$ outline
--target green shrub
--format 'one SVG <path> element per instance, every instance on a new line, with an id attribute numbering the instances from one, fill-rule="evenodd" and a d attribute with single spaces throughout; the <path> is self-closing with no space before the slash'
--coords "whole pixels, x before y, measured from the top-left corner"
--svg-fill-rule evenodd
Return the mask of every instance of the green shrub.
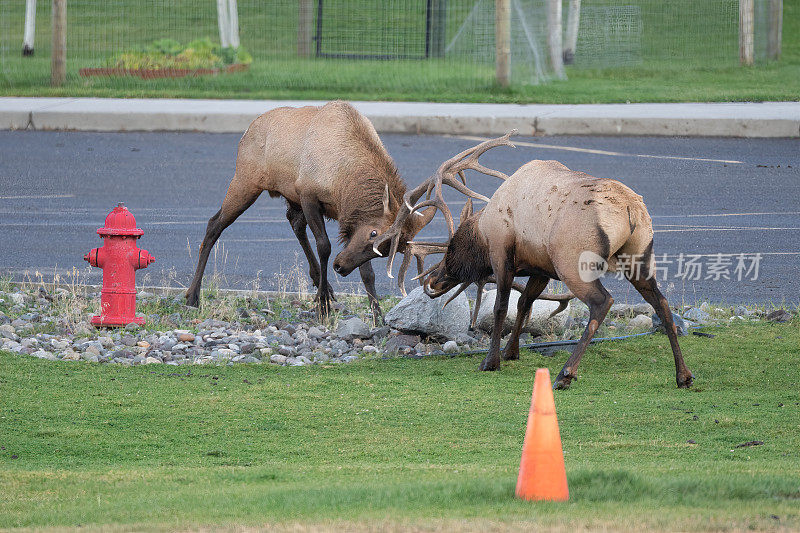
<path id="1" fill-rule="evenodd" d="M 197 39 L 184 46 L 177 40 L 167 38 L 157 40 L 137 50 L 129 50 L 112 56 L 106 60 L 105 66 L 109 67 L 131 69 L 188 69 L 219 68 L 236 63 L 248 64 L 252 63 L 252 57 L 244 47 L 233 48 L 229 47 L 223 48 L 209 38 Z"/>

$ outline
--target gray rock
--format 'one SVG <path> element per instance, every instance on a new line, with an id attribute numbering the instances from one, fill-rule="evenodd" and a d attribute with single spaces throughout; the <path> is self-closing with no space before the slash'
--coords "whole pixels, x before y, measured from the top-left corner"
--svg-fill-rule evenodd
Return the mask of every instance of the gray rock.
<path id="1" fill-rule="evenodd" d="M 282 354 L 274 354 L 270 356 L 270 360 L 273 364 L 274 363 L 282 365 L 285 364 L 287 360 L 287 356 L 286 356 Z"/>
<path id="2" fill-rule="evenodd" d="M 766 318 L 768 320 L 781 323 L 790 321 L 793 317 L 791 313 L 790 313 L 784 309 L 778 309 L 767 314 Z"/>
<path id="3" fill-rule="evenodd" d="M 23 294 L 19 293 L 11 293 L 13 294 L 8 294 L 8 296 L 15 305 L 23 305 L 25 301 L 25 298 Z"/>
<path id="4" fill-rule="evenodd" d="M 454 341 L 451 340 L 446 342 L 443 344 L 442 349 L 445 353 L 454 353 L 458 352 L 458 344 Z"/>
<path id="5" fill-rule="evenodd" d="M 53 339 L 50 342 L 51 346 L 56 350 L 63 350 L 65 349 L 71 344 L 69 340 L 65 340 Z"/>
<path id="6" fill-rule="evenodd" d="M 564 330 L 569 316 L 569 306 L 563 311 L 552 317 L 549 316 L 558 309 L 559 303 L 545 300 L 535 300 L 532 306 L 530 318 L 523 328 L 523 332 L 528 332 L 535 336 L 553 333 L 559 333 Z M 484 294 L 476 323 L 477 328 L 490 333 L 494 325 L 494 317 L 493 312 L 497 291 L 491 290 Z M 503 325 L 503 335 L 510 333 L 516 320 L 518 300 L 520 295 L 515 290 L 510 293 L 507 315 Z"/>
<path id="7" fill-rule="evenodd" d="M 622 303 L 616 303 L 612 305 L 607 314 L 608 318 L 620 318 L 629 316 L 633 314 L 632 306 L 628 304 Z"/>
<path id="8" fill-rule="evenodd" d="M 4 324 L 0 326 L 0 337 L 4 337 L 10 339 L 17 341 L 19 337 L 16 333 L 15 327 L 10 324 Z"/>
<path id="9" fill-rule="evenodd" d="M 631 319 L 628 325 L 631 329 L 638 330 L 647 330 L 651 329 L 653 325 L 653 321 L 648 315 L 640 314 Z"/>
<path id="10" fill-rule="evenodd" d="M 400 352 L 407 348 L 413 347 L 421 341 L 420 335 L 396 335 L 388 339 L 384 347 L 384 351 L 387 353 L 393 353 Z"/>
<path id="11" fill-rule="evenodd" d="M 404 298 L 384 316 L 387 325 L 405 332 L 421 333 L 439 340 L 459 339 L 467 336 L 470 318 L 469 304 L 465 294 L 461 294 L 443 308 L 445 303 L 457 289 L 454 289 L 445 295 L 435 299 L 429 298 L 424 292 L 422 287 L 417 287 Z"/>
<path id="12" fill-rule="evenodd" d="M 296 352 L 294 348 L 289 346 L 288 346 L 283 345 L 279 347 L 278 352 L 281 355 L 288 357 L 294 356 Z"/>
<path id="13" fill-rule="evenodd" d="M 373 330 L 371 336 L 374 342 L 376 342 L 388 336 L 392 329 L 388 326 L 382 326 Z"/>
<path id="14" fill-rule="evenodd" d="M 349 319 L 340 321 L 336 333 L 337 337 L 347 340 L 370 338 L 371 334 L 370 327 L 358 317 L 353 317 Z"/>
<path id="15" fill-rule="evenodd" d="M 310 327 L 307 332 L 308 336 L 314 339 L 320 339 L 325 337 L 325 333 L 319 328 L 315 326 Z"/>
<path id="16" fill-rule="evenodd" d="M 330 345 L 331 350 L 340 354 L 341 354 L 349 350 L 350 348 L 349 344 L 343 340 L 335 340 Z"/>
<path id="17" fill-rule="evenodd" d="M 358 360 L 359 358 L 358 356 L 354 355 L 347 355 L 349 356 L 344 356 L 341 360 L 346 363 L 350 363 Z"/>
<path id="18" fill-rule="evenodd" d="M 84 352 L 94 355 L 101 355 L 103 352 L 102 348 L 99 346 L 99 343 L 96 343 L 92 342 L 94 343 L 89 343 L 89 345 L 85 348 Z"/>
<path id="19" fill-rule="evenodd" d="M 377 353 L 379 351 L 377 347 L 372 345 L 365 345 L 362 349 L 363 352 L 369 354 Z"/>
<path id="20" fill-rule="evenodd" d="M 58 360 L 57 359 L 57 357 L 52 353 L 48 351 L 43 350 L 39 350 L 30 354 L 31 356 L 52 361 Z"/>
<path id="21" fill-rule="evenodd" d="M 710 321 L 711 317 L 709 313 L 704 310 L 700 308 L 692 308 L 685 312 L 683 316 L 687 319 L 700 324 L 704 324 Z"/>
<path id="22" fill-rule="evenodd" d="M 243 354 L 248 355 L 252 353 L 256 349 L 256 345 L 253 343 L 245 343 L 240 346 L 240 353 Z"/>
<path id="23" fill-rule="evenodd" d="M 672 313 L 673 320 L 677 330 L 679 336 L 685 336 L 689 334 L 688 327 L 686 323 L 682 317 L 676 313 Z M 653 327 L 658 331 L 665 333 L 666 331 L 660 319 L 657 314 L 653 314 L 651 318 Z"/>

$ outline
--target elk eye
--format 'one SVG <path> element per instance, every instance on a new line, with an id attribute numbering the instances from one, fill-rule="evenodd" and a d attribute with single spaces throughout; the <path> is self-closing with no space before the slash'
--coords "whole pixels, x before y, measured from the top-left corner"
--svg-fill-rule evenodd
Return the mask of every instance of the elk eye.
<path id="1" fill-rule="evenodd" d="M 372 232 L 370 234 L 370 238 L 374 238 L 376 237 L 378 233 L 377 230 L 372 230 Z"/>

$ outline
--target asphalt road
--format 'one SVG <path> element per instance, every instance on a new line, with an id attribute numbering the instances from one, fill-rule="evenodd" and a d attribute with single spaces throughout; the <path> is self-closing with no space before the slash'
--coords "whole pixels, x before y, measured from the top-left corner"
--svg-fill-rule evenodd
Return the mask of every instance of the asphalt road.
<path id="1" fill-rule="evenodd" d="M 482 157 L 482 163 L 510 174 L 530 159 L 557 159 L 571 168 L 597 176 L 617 178 L 643 196 L 655 223 L 655 252 L 665 270 L 661 274 L 663 289 L 673 303 L 708 300 L 732 303 L 800 303 L 797 275 L 800 264 L 800 143 L 789 139 L 749 140 L 745 139 L 578 137 L 517 138 L 518 149 L 498 148 Z M 105 215 L 119 202 L 125 202 L 145 232 L 138 245 L 155 255 L 157 262 L 138 274 L 139 284 L 185 286 L 191 277 L 208 218 L 218 210 L 233 171 L 239 135 L 171 133 L 100 133 L 0 131 L 0 275 L 34 279 L 39 271 L 49 282 L 56 272 L 67 282 L 76 268 L 82 281 L 100 283 L 101 270 L 89 268 L 81 257 L 102 242 L 94 231 L 103 225 Z M 207 275 L 217 271 L 224 287 L 268 289 L 297 289 L 296 269 L 306 273 L 305 259 L 284 216 L 284 201 L 263 196 L 224 233 L 209 264 Z M 405 180 L 413 186 L 432 173 L 441 161 L 477 142 L 463 137 L 382 135 Z M 617 301 L 635 301 L 639 297 L 628 284 L 611 279 L 606 283 Z M 499 181 L 472 174 L 469 185 L 489 197 Z M 384 273 L 385 263 L 375 260 L 379 291 L 398 291 Z M 358 273 L 340 279 L 329 272 L 341 291 L 359 286 Z M 431 239 L 447 235 L 443 221 L 436 222 L 419 237 Z M 457 193 L 448 193 L 456 215 L 463 200 Z M 681 257 L 701 270 L 678 269 Z M 329 223 L 329 233 L 335 241 L 337 224 Z"/>

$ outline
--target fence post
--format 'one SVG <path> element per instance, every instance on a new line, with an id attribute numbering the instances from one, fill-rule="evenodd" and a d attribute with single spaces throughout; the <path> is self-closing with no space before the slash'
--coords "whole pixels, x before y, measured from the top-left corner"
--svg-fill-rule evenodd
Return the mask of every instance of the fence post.
<path id="1" fill-rule="evenodd" d="M 230 34 L 229 36 L 230 29 L 229 12 L 226 0 L 217 0 L 218 25 L 219 29 L 220 43 L 221 47 L 225 48 L 230 46 Z"/>
<path id="2" fill-rule="evenodd" d="M 739 0 L 739 46 L 740 64 L 746 66 L 752 66 L 754 62 L 754 0 Z"/>
<path id="3" fill-rule="evenodd" d="M 66 11 L 67 9 L 66 0 L 52 0 L 52 39 L 51 62 L 51 86 L 60 86 L 64 84 L 66 76 L 66 30 L 67 22 Z"/>
<path id="4" fill-rule="evenodd" d="M 562 0 L 548 0 L 547 20 L 548 24 L 548 44 L 552 67 L 556 77 L 563 80 L 564 76 L 562 33 Z"/>
<path id="5" fill-rule="evenodd" d="M 495 16 L 496 66 L 496 77 L 498 85 L 502 87 L 508 87 L 510 82 L 510 55 L 511 51 L 510 12 L 510 0 L 495 0 Z"/>
<path id="6" fill-rule="evenodd" d="M 783 0 L 769 0 L 769 17 L 768 21 L 769 27 L 768 47 L 767 54 L 769 59 L 775 60 L 779 60 L 781 55 L 782 27 Z"/>
<path id="7" fill-rule="evenodd" d="M 230 29 L 229 38 L 229 44 L 233 49 L 238 49 L 240 45 L 238 15 L 238 9 L 237 0 L 228 0 L 229 16 L 228 15 Z"/>
<path id="8" fill-rule="evenodd" d="M 27 0 L 26 4 L 25 21 L 22 56 L 30 56 L 34 54 L 35 23 L 36 13 L 36 0 Z"/>
<path id="9" fill-rule="evenodd" d="M 311 57 L 313 14 L 313 0 L 299 0 L 299 12 L 297 46 L 297 52 L 300 57 Z"/>
<path id="10" fill-rule="evenodd" d="M 432 0 L 431 3 L 431 44 L 430 51 L 432 57 L 444 57 L 445 53 L 446 28 L 447 8 L 447 0 Z"/>
<path id="11" fill-rule="evenodd" d="M 566 38 L 566 42 L 563 54 L 563 60 L 564 64 L 573 64 L 577 45 L 577 40 L 579 25 L 581 0 L 570 0 L 567 23 Z"/>

